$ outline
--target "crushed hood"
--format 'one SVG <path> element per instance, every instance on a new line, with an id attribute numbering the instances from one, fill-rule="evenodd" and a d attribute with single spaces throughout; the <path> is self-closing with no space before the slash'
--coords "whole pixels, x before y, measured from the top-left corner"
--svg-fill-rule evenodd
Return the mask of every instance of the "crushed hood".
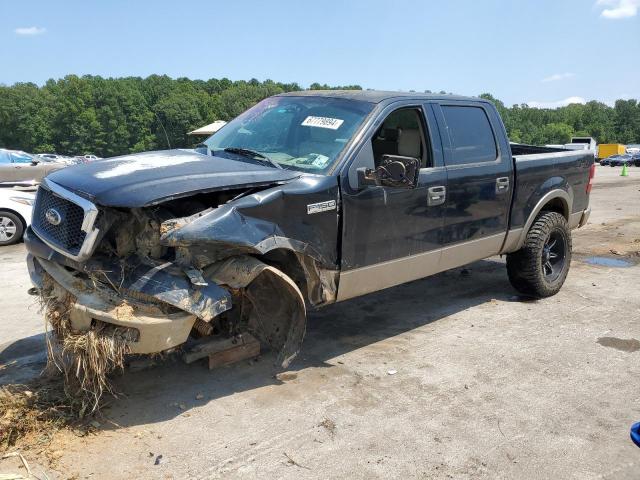
<path id="1" fill-rule="evenodd" d="M 291 180 L 300 176 L 300 172 L 282 170 L 252 162 L 201 154 L 191 150 L 170 150 L 164 151 L 148 152 L 105 159 L 56 171 L 49 175 L 48 179 L 89 199 L 99 205 L 128 208 L 149 206 L 174 198 L 182 197 L 201 192 L 230 189 L 241 187 L 263 186 Z"/>

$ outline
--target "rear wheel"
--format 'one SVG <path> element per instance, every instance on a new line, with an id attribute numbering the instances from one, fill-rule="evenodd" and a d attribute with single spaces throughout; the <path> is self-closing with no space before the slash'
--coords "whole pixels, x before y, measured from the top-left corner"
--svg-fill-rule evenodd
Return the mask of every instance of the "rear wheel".
<path id="1" fill-rule="evenodd" d="M 510 282 L 521 293 L 537 297 L 548 297 L 556 294 L 562 286 L 568 273 L 571 259 L 571 233 L 566 220 L 561 214 L 554 212 L 542 212 L 537 218 L 527 234 L 524 244 L 521 249 L 507 256 L 507 270 Z"/>
<path id="2" fill-rule="evenodd" d="M 0 246 L 9 245 L 16 243 L 22 238 L 24 228 L 21 219 L 11 212 L 0 211 Z"/>

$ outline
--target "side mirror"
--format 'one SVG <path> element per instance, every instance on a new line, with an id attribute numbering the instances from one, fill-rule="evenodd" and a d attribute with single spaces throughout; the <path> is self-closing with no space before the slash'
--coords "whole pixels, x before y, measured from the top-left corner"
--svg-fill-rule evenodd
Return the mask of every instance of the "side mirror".
<path id="1" fill-rule="evenodd" d="M 420 166 L 420 162 L 417 158 L 394 155 L 383 155 L 381 163 L 375 170 L 362 167 L 357 169 L 358 181 L 358 186 L 361 188 L 372 185 L 400 188 L 411 189 L 415 188 L 418 182 L 418 175 Z"/>
<path id="2" fill-rule="evenodd" d="M 40 162 L 40 160 L 34 159 L 31 160 L 31 165 L 34 166 L 38 165 Z"/>

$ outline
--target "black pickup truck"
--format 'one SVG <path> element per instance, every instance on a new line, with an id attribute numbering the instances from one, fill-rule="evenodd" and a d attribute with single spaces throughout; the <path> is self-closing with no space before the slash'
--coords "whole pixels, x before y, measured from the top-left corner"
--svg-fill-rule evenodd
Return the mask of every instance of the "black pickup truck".
<path id="1" fill-rule="evenodd" d="M 349 299 L 492 256 L 506 254 L 508 275 L 515 289 L 529 296 L 546 297 L 558 292 L 566 278 L 571 258 L 571 230 L 584 225 L 589 216 L 589 197 L 594 171 L 592 153 L 510 144 L 502 122 L 492 103 L 478 98 L 369 91 L 305 91 L 269 97 L 239 116 L 195 149 L 152 152 L 107 159 L 54 172 L 45 179 L 37 194 L 32 225 L 25 236 L 30 274 L 36 287 L 42 288 L 44 279 L 54 282 L 56 295 L 72 294 L 71 329 L 85 332 L 98 322 L 117 325 L 136 333 L 128 348 L 131 353 L 152 353 L 175 348 L 191 336 L 255 334 L 261 342 L 279 350 L 279 362 L 286 366 L 299 350 L 305 331 L 307 309 Z"/>

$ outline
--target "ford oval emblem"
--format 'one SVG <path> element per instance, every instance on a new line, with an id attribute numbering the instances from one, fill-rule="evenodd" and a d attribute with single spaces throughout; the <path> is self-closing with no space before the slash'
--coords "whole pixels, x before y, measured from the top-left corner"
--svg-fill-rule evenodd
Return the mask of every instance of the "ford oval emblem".
<path id="1" fill-rule="evenodd" d="M 49 208 L 45 213 L 45 217 L 48 223 L 55 226 L 59 225 L 62 221 L 62 217 L 60 213 L 56 210 L 53 208 Z"/>

